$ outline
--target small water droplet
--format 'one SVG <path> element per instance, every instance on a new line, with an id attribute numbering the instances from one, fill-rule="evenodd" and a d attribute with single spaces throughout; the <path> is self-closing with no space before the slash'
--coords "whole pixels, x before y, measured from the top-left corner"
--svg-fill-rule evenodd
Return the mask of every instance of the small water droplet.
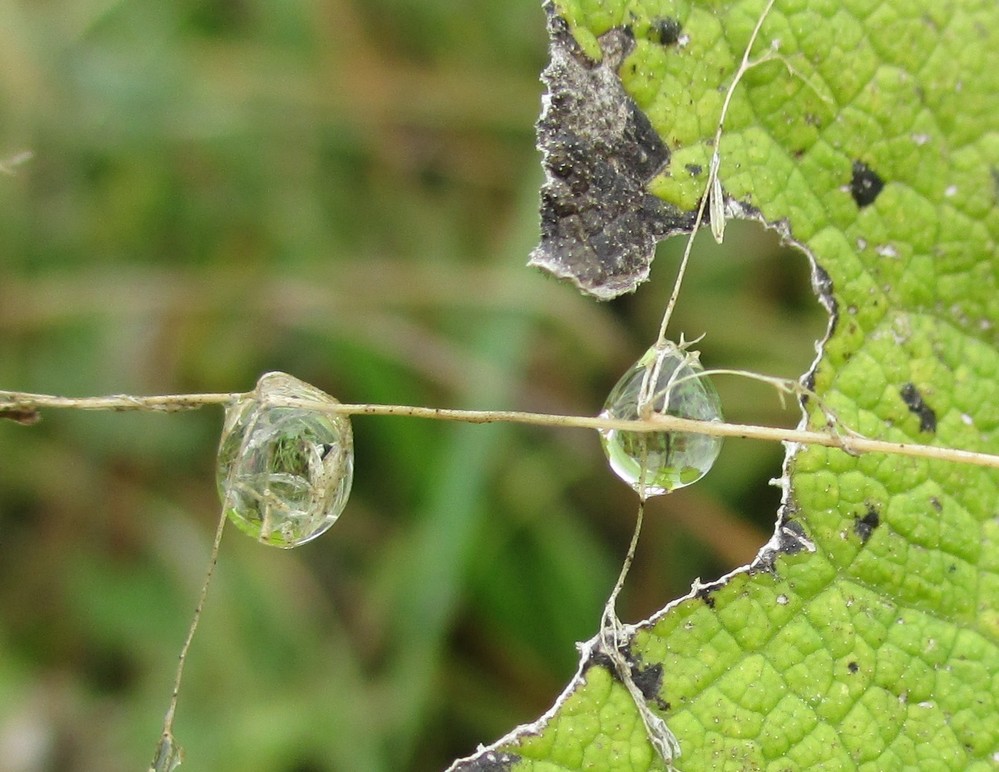
<path id="1" fill-rule="evenodd" d="M 722 420 L 720 400 L 711 380 L 704 375 L 697 354 L 670 342 L 654 346 L 622 377 L 611 391 L 601 416 L 632 421 L 652 412 L 699 420 Z M 684 432 L 637 432 L 606 430 L 600 433 L 603 448 L 613 471 L 643 497 L 661 495 L 696 482 L 710 470 L 721 448 L 722 437 Z"/>
<path id="2" fill-rule="evenodd" d="M 285 373 L 273 372 L 261 376 L 254 391 L 240 396 L 228 407 L 218 455 L 217 484 L 227 516 L 239 528 L 262 543 L 287 548 L 304 544 L 328 530 L 343 512 L 350 490 L 353 472 L 353 448 L 351 427 L 347 417 L 322 410 L 323 405 L 337 404 L 336 400 L 316 388 Z"/>
<path id="3" fill-rule="evenodd" d="M 154 758 L 149 768 L 149 772 L 171 772 L 181 765 L 183 758 L 183 752 L 179 745 L 177 745 L 171 733 L 167 730 L 162 736 L 158 744 Z"/>

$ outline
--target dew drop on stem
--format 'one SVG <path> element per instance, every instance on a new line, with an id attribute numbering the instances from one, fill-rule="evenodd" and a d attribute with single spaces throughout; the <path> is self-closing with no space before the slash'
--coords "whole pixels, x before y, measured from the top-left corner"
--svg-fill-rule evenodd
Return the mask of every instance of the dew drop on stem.
<path id="1" fill-rule="evenodd" d="M 719 396 L 708 376 L 704 375 L 697 353 L 669 341 L 664 341 L 652 347 L 627 371 L 610 392 L 601 415 L 608 418 L 631 420 L 650 417 L 653 413 L 706 421 L 722 421 Z M 613 471 L 643 497 L 665 494 L 698 481 L 710 470 L 720 451 L 723 438 L 690 432 L 633 432 L 621 430 L 603 430 L 600 434 L 603 448 Z"/>
<path id="2" fill-rule="evenodd" d="M 254 391 L 239 396 L 228 406 L 218 455 L 217 482 L 225 513 L 238 528 L 262 543 L 290 549 L 305 543 L 327 531 L 343 512 L 350 490 L 353 473 L 353 446 L 349 418 L 322 408 L 337 404 L 336 400 L 316 388 L 285 373 L 270 372 L 260 378 Z"/>

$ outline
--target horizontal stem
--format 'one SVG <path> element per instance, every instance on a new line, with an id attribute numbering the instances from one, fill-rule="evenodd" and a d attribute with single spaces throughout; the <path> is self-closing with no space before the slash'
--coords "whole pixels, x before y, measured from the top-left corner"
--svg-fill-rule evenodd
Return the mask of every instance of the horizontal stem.
<path id="1" fill-rule="evenodd" d="M 175 412 L 198 409 L 207 405 L 225 404 L 240 396 L 240 393 L 219 393 L 147 396 L 113 395 L 98 397 L 74 398 L 0 390 L 0 417 L 7 413 L 24 413 L 48 408 L 124 412 L 135 411 L 158 412 Z"/>
<path id="2" fill-rule="evenodd" d="M 876 452 L 950 461 L 999 468 L 999 456 L 955 449 L 911 443 L 897 443 L 828 433 L 713 421 L 704 421 L 653 413 L 648 420 L 627 420 L 598 417 L 551 415 L 517 411 L 488 411 L 460 410 L 391 405 L 341 404 L 330 407 L 331 412 L 349 415 L 402 415 L 412 417 L 473 423 L 492 423 L 501 422 L 589 429 L 643 432 L 664 431 L 678 431 L 716 436 L 818 445 L 840 449 L 852 454 Z"/>
<path id="3" fill-rule="evenodd" d="M 595 416 L 567 416 L 518 411 L 465 410 L 398 405 L 352 404 L 308 401 L 295 398 L 270 399 L 271 404 L 327 411 L 341 415 L 399 416 L 480 424 L 489 423 L 511 423 L 597 430 L 613 430 L 639 432 L 678 431 L 717 436 L 814 445 L 836 448 L 852 454 L 879 453 L 948 461 L 999 469 L 999 455 L 912 443 L 899 443 L 831 433 L 688 419 L 655 413 L 647 419 L 626 420 Z M 0 390 L 0 418 L 9 417 L 20 420 L 26 415 L 48 408 L 92 410 L 172 412 L 197 409 L 209 405 L 225 405 L 246 394 L 232 393 L 144 396 L 116 395 L 103 397 L 71 398 Z"/>

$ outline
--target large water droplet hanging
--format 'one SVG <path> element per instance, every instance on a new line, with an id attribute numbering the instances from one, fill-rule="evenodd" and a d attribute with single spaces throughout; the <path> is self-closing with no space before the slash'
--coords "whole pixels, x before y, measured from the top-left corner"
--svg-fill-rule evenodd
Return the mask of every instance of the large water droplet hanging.
<path id="1" fill-rule="evenodd" d="M 217 481 L 226 514 L 236 526 L 262 543 L 289 549 L 307 542 L 328 530 L 344 510 L 352 482 L 353 466 L 352 432 L 348 418 L 323 410 L 323 406 L 337 404 L 336 400 L 312 386 L 284 373 L 270 372 L 260 378 L 254 391 L 240 396 L 228 407 L 218 456 Z"/>
<path id="2" fill-rule="evenodd" d="M 689 352 L 669 341 L 651 348 L 618 382 L 610 393 L 601 416 L 632 421 L 656 413 L 701 420 L 722 420 L 720 401 L 717 392 L 701 366 L 696 352 Z M 664 494 L 697 481 L 709 471 L 720 451 L 723 438 L 687 432 L 634 432 L 604 429 L 600 434 L 603 448 L 613 471 L 643 497 Z"/>

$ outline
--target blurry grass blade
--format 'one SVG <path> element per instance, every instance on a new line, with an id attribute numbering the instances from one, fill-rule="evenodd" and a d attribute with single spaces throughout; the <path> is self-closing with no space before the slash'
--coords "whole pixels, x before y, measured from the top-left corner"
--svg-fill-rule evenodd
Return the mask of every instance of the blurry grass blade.
<path id="1" fill-rule="evenodd" d="M 8 158 L 0 161 L 0 172 L 11 175 L 15 175 L 17 167 L 26 163 L 32 159 L 34 154 L 30 151 L 25 150 L 15 154 Z"/>
<path id="2" fill-rule="evenodd" d="M 479 427 L 464 425 L 452 428 L 450 439 L 442 454 L 430 500 L 421 514 L 417 531 L 408 541 L 405 570 L 391 569 L 405 582 L 396 593 L 393 638 L 397 645 L 390 671 L 391 691 L 399 707 L 399 724 L 391 738 L 396 762 L 407 763 L 425 715 L 434 677 L 467 567 L 471 561 L 474 535 L 488 509 L 485 505 L 487 476 L 497 455 L 512 430 L 508 427 L 493 426 L 485 432 Z M 529 351 L 527 343 L 534 323 L 530 316 L 498 316 L 487 320 L 474 346 L 480 355 L 507 376 L 497 379 L 476 371 L 456 398 L 461 404 L 501 406 L 510 403 L 517 373 L 524 367 Z M 536 234 L 533 211 L 534 177 L 528 178 L 511 243 L 504 252 L 524 255 Z"/>

